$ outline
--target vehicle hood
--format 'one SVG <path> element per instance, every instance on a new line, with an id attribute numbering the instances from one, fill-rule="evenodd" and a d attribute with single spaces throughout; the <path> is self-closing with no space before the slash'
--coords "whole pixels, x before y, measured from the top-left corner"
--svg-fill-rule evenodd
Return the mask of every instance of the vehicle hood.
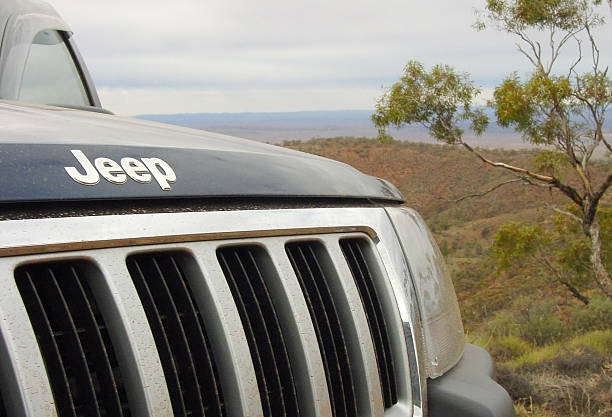
<path id="1" fill-rule="evenodd" d="M 366 175 L 346 164 L 324 158 L 254 141 L 198 130 L 106 114 L 47 106 L 29 105 L 0 99 L 0 202 L 152 198 L 231 197 L 326 197 L 361 198 L 404 201 L 399 191 L 387 181 Z M 164 180 L 138 181 L 127 174 L 124 183 L 113 183 L 98 172 L 98 183 L 77 182 L 67 168 L 73 167 L 72 173 L 82 175 L 88 172 L 75 156 L 75 151 L 80 151 L 94 167 L 98 158 L 109 158 L 119 165 L 123 158 L 165 162 L 175 174 L 175 181 L 166 181 L 166 190 L 162 187 Z M 121 177 L 119 170 L 106 160 L 100 160 L 111 166 L 112 176 Z M 158 172 L 171 179 L 163 164 L 157 164 Z"/>

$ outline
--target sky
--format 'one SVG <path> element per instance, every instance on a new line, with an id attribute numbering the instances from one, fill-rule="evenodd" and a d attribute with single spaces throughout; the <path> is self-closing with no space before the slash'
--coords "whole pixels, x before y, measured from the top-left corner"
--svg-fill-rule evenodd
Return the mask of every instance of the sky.
<path id="1" fill-rule="evenodd" d="M 261 112 L 352 109 L 372 109 L 384 89 L 399 79 L 403 68 L 409 60 L 417 60 L 429 65 L 444 63 L 471 74 L 472 78 L 483 90 L 482 103 L 504 76 L 514 71 L 525 74 L 529 69 L 526 60 L 517 52 L 514 38 L 491 29 L 480 33 L 471 27 L 476 19 L 475 10 L 482 7 L 484 0 L 376 0 L 256 0 L 112 0 L 100 1 L 48 0 L 71 26 L 78 46 L 96 83 L 103 106 L 119 114 L 128 115 L 142 114 L 220 112 Z M 612 50 L 612 22 L 597 31 L 603 53 Z M 602 8 L 603 15 L 612 20 L 610 9 Z"/>

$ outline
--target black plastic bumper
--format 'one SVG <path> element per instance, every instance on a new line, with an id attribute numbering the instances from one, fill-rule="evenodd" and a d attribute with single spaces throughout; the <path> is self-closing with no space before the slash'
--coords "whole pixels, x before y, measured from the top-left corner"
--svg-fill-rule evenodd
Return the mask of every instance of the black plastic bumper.
<path id="1" fill-rule="evenodd" d="M 464 355 L 457 365 L 441 377 L 428 381 L 428 408 L 430 417 L 515 417 L 514 407 L 511 398 L 505 390 L 492 379 L 494 368 L 492 359 L 486 350 L 471 344 L 466 344 Z"/>

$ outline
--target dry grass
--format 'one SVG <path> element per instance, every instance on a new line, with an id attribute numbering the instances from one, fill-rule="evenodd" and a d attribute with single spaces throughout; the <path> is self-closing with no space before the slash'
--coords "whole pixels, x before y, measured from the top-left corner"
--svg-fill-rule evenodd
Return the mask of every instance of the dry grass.
<path id="1" fill-rule="evenodd" d="M 499 381 L 509 392 L 516 402 L 518 415 L 531 416 L 572 416 L 579 417 L 602 416 L 612 416 L 612 330 L 591 332 L 547 346 L 534 349 L 514 359 L 498 365 L 497 376 Z"/>

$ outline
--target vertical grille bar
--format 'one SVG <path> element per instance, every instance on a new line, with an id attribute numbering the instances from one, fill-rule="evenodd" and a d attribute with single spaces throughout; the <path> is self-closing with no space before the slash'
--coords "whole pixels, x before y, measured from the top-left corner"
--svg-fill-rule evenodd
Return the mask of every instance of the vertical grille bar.
<path id="1" fill-rule="evenodd" d="M 49 321 L 45 307 L 41 300 L 37 289 L 29 272 L 24 272 L 19 287 L 21 293 L 27 310 L 33 325 L 43 356 L 52 388 L 53 394 L 58 410 L 60 416 L 76 416 L 73 404 L 72 394 L 66 371 L 60 351 L 53 333 L 53 329 Z"/>
<path id="2" fill-rule="evenodd" d="M 102 321 L 101 316 L 92 305 L 93 296 L 87 287 L 83 286 L 74 267 L 70 267 L 74 284 L 66 287 L 66 299 L 71 301 L 73 312 L 72 316 L 78 329 L 91 329 L 91 331 L 85 332 L 83 342 L 84 349 L 88 354 L 88 362 L 97 364 L 97 372 L 94 376 L 98 379 L 99 389 L 98 401 L 105 405 L 107 415 L 123 416 L 124 408 L 127 404 L 117 387 L 115 376 L 112 368 L 118 366 L 115 359 L 107 353 L 106 346 L 110 346 L 110 340 L 105 326 L 96 324 Z"/>
<path id="3" fill-rule="evenodd" d="M 138 262 L 132 262 L 128 259 L 128 267 L 129 271 L 146 313 L 156 343 L 163 369 L 174 413 L 180 416 L 186 415 L 186 410 L 181 388 L 180 380 L 176 362 L 171 349 L 169 339 L 162 321 L 162 315 L 159 311 L 154 301 L 152 292 L 148 285 L 143 272 Z"/>
<path id="4" fill-rule="evenodd" d="M 220 417 L 225 415 L 222 392 L 211 348 L 200 313 L 195 302 L 182 266 L 183 262 L 192 261 L 185 254 L 168 252 L 130 256 L 127 260 L 128 269 L 141 299 L 153 332 L 160 355 L 175 415 L 184 416 L 205 416 Z"/>
<path id="5" fill-rule="evenodd" d="M 213 417 L 220 417 L 224 415 L 223 396 L 209 341 L 204 329 L 203 321 L 199 311 L 193 299 L 193 295 L 187 283 L 186 278 L 177 262 L 176 258 L 170 257 L 170 264 L 161 264 L 166 269 L 165 276 L 171 277 L 173 273 L 178 279 L 167 279 L 167 283 L 175 297 L 178 309 L 183 321 L 186 333 L 194 359 L 195 364 L 204 398 L 207 399 L 206 408 L 206 414 Z"/>
<path id="6" fill-rule="evenodd" d="M 380 301 L 374 281 L 374 277 L 368 264 L 368 260 L 363 252 L 367 250 L 368 243 L 363 239 L 358 238 L 354 239 L 340 239 L 340 245 L 355 281 L 365 310 L 369 328 L 373 339 L 385 408 L 397 403 L 397 385 L 387 326 Z"/>
<path id="7" fill-rule="evenodd" d="M 59 416 L 128 416 L 129 411 L 120 373 L 111 343 L 106 332 L 106 327 L 87 282 L 86 276 L 92 273 L 93 267 L 83 261 L 29 265 L 18 268 L 15 272 L 16 281 L 38 340 L 49 378 Z"/>
<path id="8" fill-rule="evenodd" d="M 218 259 L 236 303 L 245 331 L 253 360 L 261 398 L 264 416 L 299 416 L 295 383 L 292 373 L 286 346 L 277 314 L 262 274 L 259 262 L 269 262 L 268 256 L 261 248 L 253 246 L 240 246 L 238 247 L 225 247 L 217 250 Z"/>
<path id="9" fill-rule="evenodd" d="M 324 250 L 321 244 L 314 242 L 294 242 L 286 245 L 286 251 L 304 294 L 315 330 L 324 364 L 332 408 L 333 415 L 336 417 L 357 415 L 357 408 L 350 362 L 348 355 L 344 333 L 340 324 L 340 319 L 327 282 L 328 278 L 325 274 L 318 257 L 321 250 Z"/>

